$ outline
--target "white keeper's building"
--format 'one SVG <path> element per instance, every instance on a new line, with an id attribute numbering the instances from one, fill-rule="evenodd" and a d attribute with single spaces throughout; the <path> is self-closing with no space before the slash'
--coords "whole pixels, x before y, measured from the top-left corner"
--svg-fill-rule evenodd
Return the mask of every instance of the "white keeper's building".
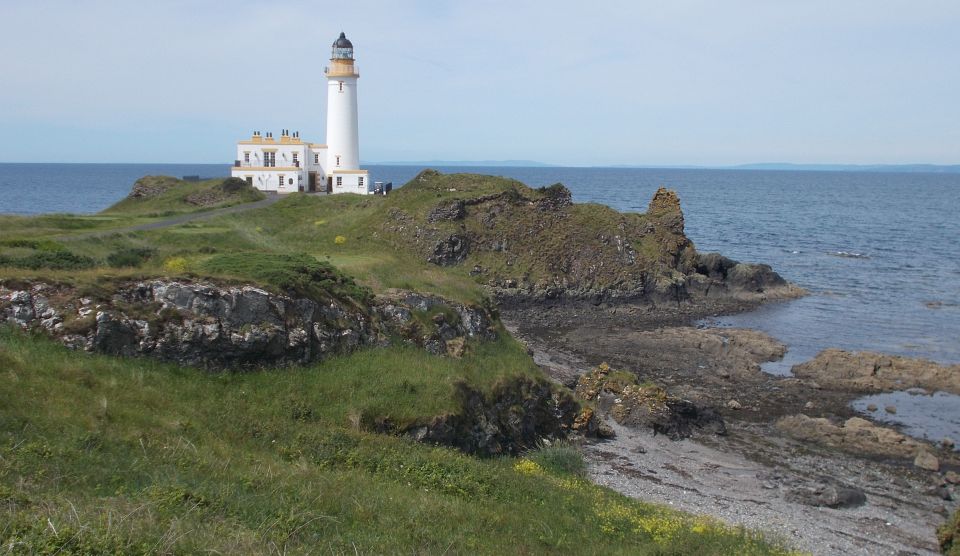
<path id="1" fill-rule="evenodd" d="M 245 180 L 259 190 L 280 193 L 308 192 L 347 193 L 369 194 L 375 192 L 367 171 L 359 168 L 359 149 L 357 95 L 358 70 L 354 64 L 353 45 L 342 32 L 332 46 L 331 65 L 324 69 L 328 82 L 326 145 L 302 141 L 298 132 L 282 131 L 278 139 L 270 132 L 263 134 L 256 130 L 250 139 L 238 141 L 237 155 L 230 175 Z"/>

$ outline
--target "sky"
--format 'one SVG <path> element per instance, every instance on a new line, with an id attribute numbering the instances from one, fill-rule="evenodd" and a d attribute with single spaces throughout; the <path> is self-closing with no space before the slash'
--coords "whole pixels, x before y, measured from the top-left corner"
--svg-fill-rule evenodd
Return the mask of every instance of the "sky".
<path id="1" fill-rule="evenodd" d="M 361 157 L 363 161 L 480 160 L 524 159 L 564 165 L 727 165 L 761 162 L 886 164 L 909 163 L 960 164 L 960 3 L 955 0 L 862 0 L 481 1 L 176 1 L 0 1 L 0 162 L 127 162 L 230 163 L 238 140 L 255 131 L 299 130 L 304 139 L 324 143 L 326 92 L 324 72 L 332 43 L 342 29 L 353 42 L 358 66 Z"/>

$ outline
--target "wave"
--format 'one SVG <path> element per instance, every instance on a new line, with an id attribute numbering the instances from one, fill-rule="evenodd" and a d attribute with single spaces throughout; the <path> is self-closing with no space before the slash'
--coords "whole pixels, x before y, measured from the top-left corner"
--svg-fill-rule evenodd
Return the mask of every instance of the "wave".
<path id="1" fill-rule="evenodd" d="M 826 254 L 833 256 L 845 258 L 868 259 L 871 257 L 868 254 L 855 252 L 839 251 L 830 251 Z"/>

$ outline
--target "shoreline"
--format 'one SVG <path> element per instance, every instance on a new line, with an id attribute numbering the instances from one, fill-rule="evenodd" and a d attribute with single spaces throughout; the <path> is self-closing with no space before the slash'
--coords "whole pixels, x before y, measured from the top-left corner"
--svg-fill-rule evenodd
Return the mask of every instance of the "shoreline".
<path id="1" fill-rule="evenodd" d="M 760 361 L 777 356 L 777 340 L 755 331 L 741 330 L 746 340 L 735 338 L 733 344 L 741 343 L 751 360 L 710 349 L 711 334 L 724 336 L 723 346 L 730 345 L 728 328 L 717 330 L 690 326 L 701 318 L 755 309 L 762 302 L 675 306 L 662 311 L 655 306 L 555 304 L 546 308 L 501 306 L 501 317 L 511 334 L 526 343 L 536 362 L 552 379 L 567 386 L 575 385 L 578 376 L 604 362 L 662 386 L 671 394 L 718 408 L 728 424 L 726 437 L 701 433 L 677 442 L 647 430 L 620 426 L 607 415 L 606 422 L 618 435 L 613 439 L 588 442 L 583 448 L 592 481 L 631 497 L 658 502 L 766 532 L 812 554 L 852 553 L 859 554 L 938 553 L 935 530 L 956 506 L 940 475 L 919 469 L 902 457 L 855 454 L 788 435 L 776 426 L 777 420 L 795 414 L 808 414 L 843 421 L 857 416 L 849 402 L 860 394 L 825 388 L 809 379 L 773 376 L 759 369 Z M 817 504 L 831 494 L 851 507 L 832 508 Z M 957 454 L 939 454 L 946 468 L 957 469 Z M 650 363 L 650 359 L 667 360 L 661 367 Z"/>

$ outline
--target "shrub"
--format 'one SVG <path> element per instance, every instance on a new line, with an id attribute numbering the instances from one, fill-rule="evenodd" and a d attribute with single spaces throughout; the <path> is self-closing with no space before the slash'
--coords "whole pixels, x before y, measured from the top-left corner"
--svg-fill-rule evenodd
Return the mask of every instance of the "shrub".
<path id="1" fill-rule="evenodd" d="M 151 258 L 157 251 L 151 248 L 124 248 L 108 255 L 106 261 L 109 266 L 117 268 L 122 267 L 138 267 Z"/>
<path id="2" fill-rule="evenodd" d="M 543 444 L 538 449 L 527 454 L 527 458 L 548 472 L 557 475 L 570 475 L 581 477 L 586 474 L 586 465 L 582 454 L 578 448 L 566 442 L 559 441 L 552 444 Z"/>
<path id="3" fill-rule="evenodd" d="M 227 193 L 233 193 L 245 190 L 251 187 L 245 180 L 235 177 L 231 177 L 224 180 L 220 186 L 221 190 Z"/>
<path id="4" fill-rule="evenodd" d="M 240 252 L 215 255 L 203 263 L 203 269 L 208 272 L 256 280 L 273 286 L 285 292 L 320 300 L 331 295 L 338 297 L 348 297 L 363 302 L 368 301 L 373 295 L 368 289 L 357 284 L 349 277 L 340 272 L 328 262 L 321 262 L 310 256 L 301 254 L 296 255 Z"/>
<path id="5" fill-rule="evenodd" d="M 0 246 L 27 248 L 42 251 L 66 251 L 66 249 L 63 245 L 52 240 L 43 239 L 39 240 L 29 239 L 17 238 L 0 241 Z"/>
<path id="6" fill-rule="evenodd" d="M 335 244 L 341 245 L 346 243 L 347 239 L 345 236 L 341 235 L 337 235 L 334 240 Z"/>
<path id="7" fill-rule="evenodd" d="M 35 270 L 43 269 L 58 270 L 75 270 L 91 268 L 95 266 L 95 262 L 92 258 L 80 255 L 67 251 L 38 251 L 24 257 L 14 258 L 9 258 L 7 265 Z"/>
<path id="8" fill-rule="evenodd" d="M 958 509 L 947 521 L 938 528 L 937 532 L 940 548 L 942 553 L 948 556 L 960 556 L 960 509 Z"/>
<path id="9" fill-rule="evenodd" d="M 186 272 L 188 264 L 187 260 L 183 257 L 174 257 L 167 259 L 164 263 L 164 268 L 168 271 L 176 273 L 181 273 Z"/>

